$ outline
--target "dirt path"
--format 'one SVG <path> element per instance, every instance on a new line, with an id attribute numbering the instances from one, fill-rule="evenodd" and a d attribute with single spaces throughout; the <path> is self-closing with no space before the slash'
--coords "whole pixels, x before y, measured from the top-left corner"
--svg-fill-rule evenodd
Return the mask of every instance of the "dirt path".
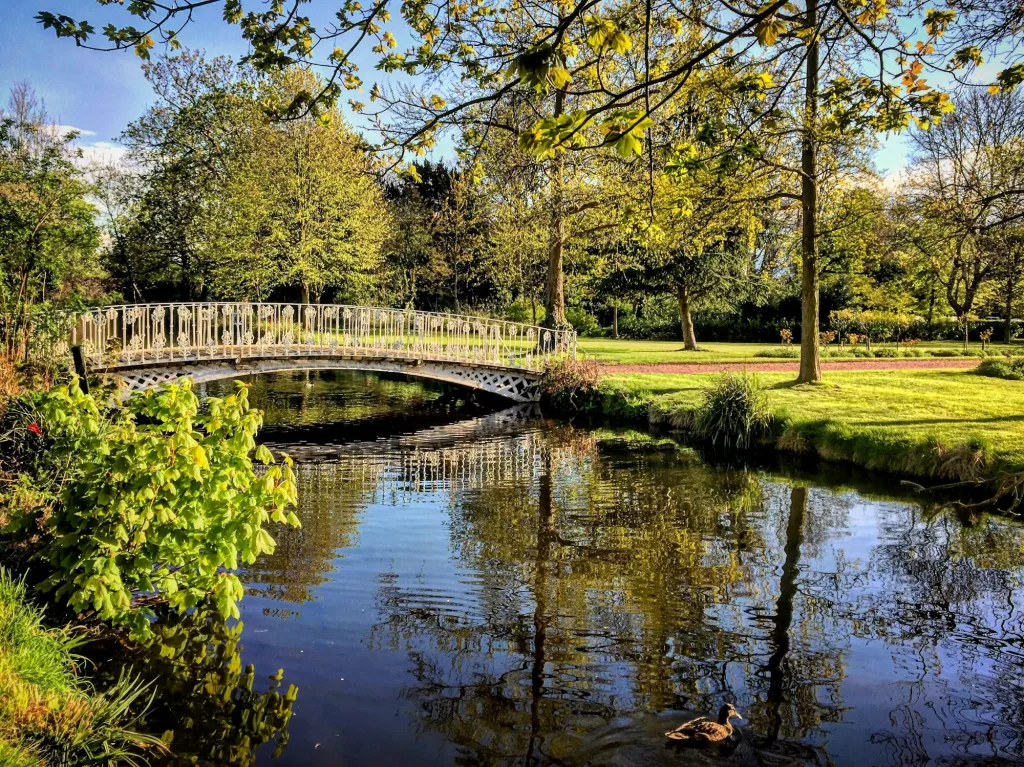
<path id="1" fill-rule="evenodd" d="M 608 374 L 629 373 L 692 374 L 730 372 L 777 372 L 782 373 L 797 372 L 799 368 L 798 362 L 683 363 L 625 364 L 602 364 L 601 371 Z M 969 369 L 978 366 L 978 358 L 967 358 L 855 359 L 822 361 L 822 369 L 833 371 L 873 371 L 929 369 Z"/>

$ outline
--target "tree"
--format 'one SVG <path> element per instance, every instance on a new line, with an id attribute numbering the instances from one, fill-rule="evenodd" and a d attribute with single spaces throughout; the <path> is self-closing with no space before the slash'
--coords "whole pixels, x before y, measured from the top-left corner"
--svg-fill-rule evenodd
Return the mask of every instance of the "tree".
<path id="1" fill-rule="evenodd" d="M 9 360 L 27 361 L 30 349 L 33 310 L 56 297 L 67 302 L 90 279 L 101 276 L 95 257 L 100 235 L 94 220 L 96 211 L 87 198 L 91 189 L 76 161 L 80 155 L 73 147 L 74 133 L 64 133 L 51 124 L 41 103 L 27 83 L 13 87 L 7 109 L 0 111 L 0 341 L 2 354 Z"/>
<path id="2" fill-rule="evenodd" d="M 413 173 L 393 179 L 386 190 L 395 221 L 387 248 L 387 267 L 386 282 L 404 305 L 428 306 L 435 310 L 450 309 L 461 312 L 467 303 L 478 306 L 493 300 L 494 280 L 501 278 L 487 264 L 492 251 L 491 239 L 493 225 L 489 198 L 461 168 L 425 161 L 416 164 Z"/>
<path id="3" fill-rule="evenodd" d="M 222 57 L 207 60 L 198 53 L 188 51 L 144 65 L 144 73 L 157 95 L 156 102 L 120 136 L 141 182 L 135 193 L 131 221 L 125 222 L 119 244 L 130 250 L 119 254 L 125 265 L 131 264 L 135 285 L 124 284 L 123 292 L 147 293 L 150 298 L 195 300 L 209 295 L 212 264 L 210 243 L 212 227 L 218 227 L 231 167 L 251 148 L 246 128 L 266 122 L 243 71 L 230 60 Z"/>
<path id="4" fill-rule="evenodd" d="M 1012 230 L 1024 216 L 1024 99 L 1017 93 L 987 94 L 972 91 L 962 100 L 959 112 L 929 131 L 915 134 L 913 159 L 905 193 L 914 216 L 910 236 L 915 247 L 933 264 L 934 272 L 945 289 L 946 300 L 963 325 L 966 348 L 969 318 L 986 284 L 995 277 L 1008 248 L 1003 233 Z"/>
<path id="5" fill-rule="evenodd" d="M 753 292 L 752 247 L 758 225 L 751 203 L 738 197 L 750 192 L 751 177 L 739 170 L 730 180 L 723 179 L 697 168 L 676 179 L 661 175 L 657 185 L 656 229 L 651 233 L 651 245 L 645 271 L 651 286 L 668 288 L 678 302 L 684 349 L 697 351 L 697 342 L 691 314 L 698 308 L 731 307 Z"/>
<path id="6" fill-rule="evenodd" d="M 357 301 L 365 297 L 379 265 L 381 245 L 388 225 L 381 189 L 369 172 L 361 141 L 335 110 L 286 122 L 270 121 L 265 110 L 290 99 L 295 91 L 315 86 L 315 75 L 297 68 L 265 77 L 221 57 L 208 61 L 192 51 L 147 65 L 145 72 L 157 93 L 157 102 L 123 134 L 141 184 L 124 204 L 130 219 L 111 218 L 113 268 L 128 293 L 192 299 L 211 296 L 265 299 L 275 290 L 294 293 L 304 301 L 318 299 L 328 288 Z M 106 195 L 112 202 L 120 193 L 112 187 Z"/>
<path id="7" fill-rule="evenodd" d="M 253 108 L 240 112 L 250 120 L 237 128 L 240 135 L 227 160 L 220 217 L 210 242 L 213 265 L 213 291 L 231 297 L 263 296 L 276 287 L 297 289 L 304 304 L 319 299 L 328 287 L 352 302 L 363 300 L 370 290 L 370 279 L 379 267 L 381 248 L 388 226 L 382 191 L 368 171 L 360 141 L 336 111 L 273 125 Z M 311 87 L 316 78 L 306 71 L 294 68 L 260 86 L 257 99 L 290 99 L 293 91 Z"/>
<path id="8" fill-rule="evenodd" d="M 803 206 L 801 243 L 803 323 L 800 381 L 820 379 L 818 344 L 818 150 L 830 134 L 904 129 L 914 120 L 927 127 L 952 108 L 946 96 L 933 90 L 920 75 L 927 64 L 971 72 L 1005 37 L 991 21 L 993 11 L 965 3 L 957 32 L 973 24 L 991 33 L 952 49 L 938 50 L 936 44 L 958 21 L 956 12 L 876 3 L 850 8 L 840 0 L 806 0 L 802 7 L 780 0 L 764 4 L 717 0 L 683 14 L 671 0 L 631 0 L 607 8 L 595 0 L 560 3 L 538 0 L 452 6 L 439 3 L 404 4 L 401 9 L 403 31 L 413 39 L 402 53 L 391 30 L 388 0 L 377 0 L 368 7 L 346 2 L 328 28 L 320 30 L 294 7 L 279 3 L 263 13 L 245 13 L 237 0 L 226 0 L 225 19 L 237 25 L 252 48 L 247 60 L 261 70 L 281 69 L 295 63 L 315 61 L 334 73 L 321 88 L 299 92 L 283 110 L 284 114 L 302 113 L 363 86 L 354 54 L 360 45 L 373 45 L 378 71 L 421 75 L 424 87 L 370 88 L 370 97 L 384 106 L 370 115 L 382 132 L 381 149 L 420 152 L 435 145 L 438 131 L 453 125 L 475 124 L 480 142 L 496 126 L 495 109 L 534 94 L 530 128 L 517 134 L 522 148 L 551 161 L 554 170 L 547 298 L 555 322 L 561 309 L 562 204 L 559 178 L 567 153 L 612 147 L 625 158 L 642 154 L 647 129 L 680 89 L 727 62 L 746 73 L 731 85 L 734 94 L 758 92 L 767 101 L 752 119 L 773 122 L 787 113 L 799 155 L 798 163 L 779 166 L 799 182 L 799 191 L 784 191 Z M 104 30 L 107 48 L 131 48 L 146 58 L 157 34 L 176 45 L 179 31 L 208 0 L 184 0 L 172 6 L 137 4 L 126 9 L 143 27 L 111 25 Z M 38 17 L 43 24 L 87 47 L 97 47 L 91 24 L 44 11 Z M 999 74 L 996 87 L 1011 87 L 1024 78 L 1024 70 L 1015 64 Z M 352 108 L 362 112 L 366 105 L 352 99 Z M 916 40 L 903 30 L 923 30 Z M 330 49 L 325 61 L 317 52 Z M 741 130 L 736 139 L 749 143 Z"/>

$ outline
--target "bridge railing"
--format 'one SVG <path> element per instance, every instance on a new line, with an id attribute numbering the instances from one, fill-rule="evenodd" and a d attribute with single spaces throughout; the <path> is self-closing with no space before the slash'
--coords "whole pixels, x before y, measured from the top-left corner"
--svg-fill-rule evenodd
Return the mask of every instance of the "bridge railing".
<path id="1" fill-rule="evenodd" d="M 537 326 L 473 316 L 391 308 L 317 304 L 222 302 L 195 302 L 122 305 L 95 308 L 82 315 L 71 334 L 71 345 L 79 345 L 91 366 L 100 371 L 163 362 L 259 358 L 308 355 L 355 356 L 459 362 L 541 371 L 555 360 L 576 355 L 576 333 L 570 330 L 558 331 Z"/>

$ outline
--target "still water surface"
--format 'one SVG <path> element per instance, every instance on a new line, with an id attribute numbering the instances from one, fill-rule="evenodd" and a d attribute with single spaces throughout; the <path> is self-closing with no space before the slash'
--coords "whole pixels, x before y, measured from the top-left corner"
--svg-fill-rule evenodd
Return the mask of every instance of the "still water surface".
<path id="1" fill-rule="evenodd" d="M 1024 527 L 1006 519 L 936 513 L 839 469 L 825 476 L 715 467 L 689 454 L 622 455 L 601 446 L 604 433 L 543 420 L 518 410 L 469 415 L 418 384 L 339 374 L 323 378 L 270 377 L 254 382 L 251 397 L 267 414 L 266 442 L 296 458 L 302 530 L 277 530 L 278 550 L 247 570 L 242 629 L 199 621 L 169 631 L 170 657 L 187 641 L 196 646 L 181 690 L 162 691 L 164 701 L 204 687 L 227 702 L 215 711 L 254 733 L 236 744 L 237 727 L 211 731 L 209 709 L 191 709 L 200 743 L 192 745 L 212 764 L 355 765 L 671 764 L 998 765 L 1024 762 Z M 744 716 L 735 747 L 696 753 L 667 748 L 663 733 L 693 714 L 715 712 L 723 702 L 734 702 Z M 298 688 L 286 732 L 275 732 L 288 716 L 284 690 Z"/>

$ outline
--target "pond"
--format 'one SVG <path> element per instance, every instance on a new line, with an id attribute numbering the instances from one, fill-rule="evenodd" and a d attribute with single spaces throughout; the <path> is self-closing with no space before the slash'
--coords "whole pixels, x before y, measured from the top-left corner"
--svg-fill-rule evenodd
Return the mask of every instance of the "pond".
<path id="1" fill-rule="evenodd" d="M 543 419 L 524 408 L 487 413 L 419 384 L 356 375 L 276 376 L 253 382 L 252 402 L 268 411 L 264 441 L 296 458 L 302 530 L 277 530 L 278 550 L 246 570 L 241 629 L 199 615 L 164 629 L 163 644 L 149 662 L 164 663 L 156 702 L 176 729 L 176 742 L 214 764 L 346 765 L 493 765 L 824 764 L 847 765 L 1006 764 L 1024 761 L 1024 527 L 1012 520 L 929 510 L 891 481 L 880 485 L 840 467 L 818 472 L 715 466 L 690 453 L 624 453 L 609 449 L 605 433 Z M 663 733 L 694 715 L 712 713 L 729 701 L 742 712 L 737 743 L 688 753 L 668 746 Z"/>

